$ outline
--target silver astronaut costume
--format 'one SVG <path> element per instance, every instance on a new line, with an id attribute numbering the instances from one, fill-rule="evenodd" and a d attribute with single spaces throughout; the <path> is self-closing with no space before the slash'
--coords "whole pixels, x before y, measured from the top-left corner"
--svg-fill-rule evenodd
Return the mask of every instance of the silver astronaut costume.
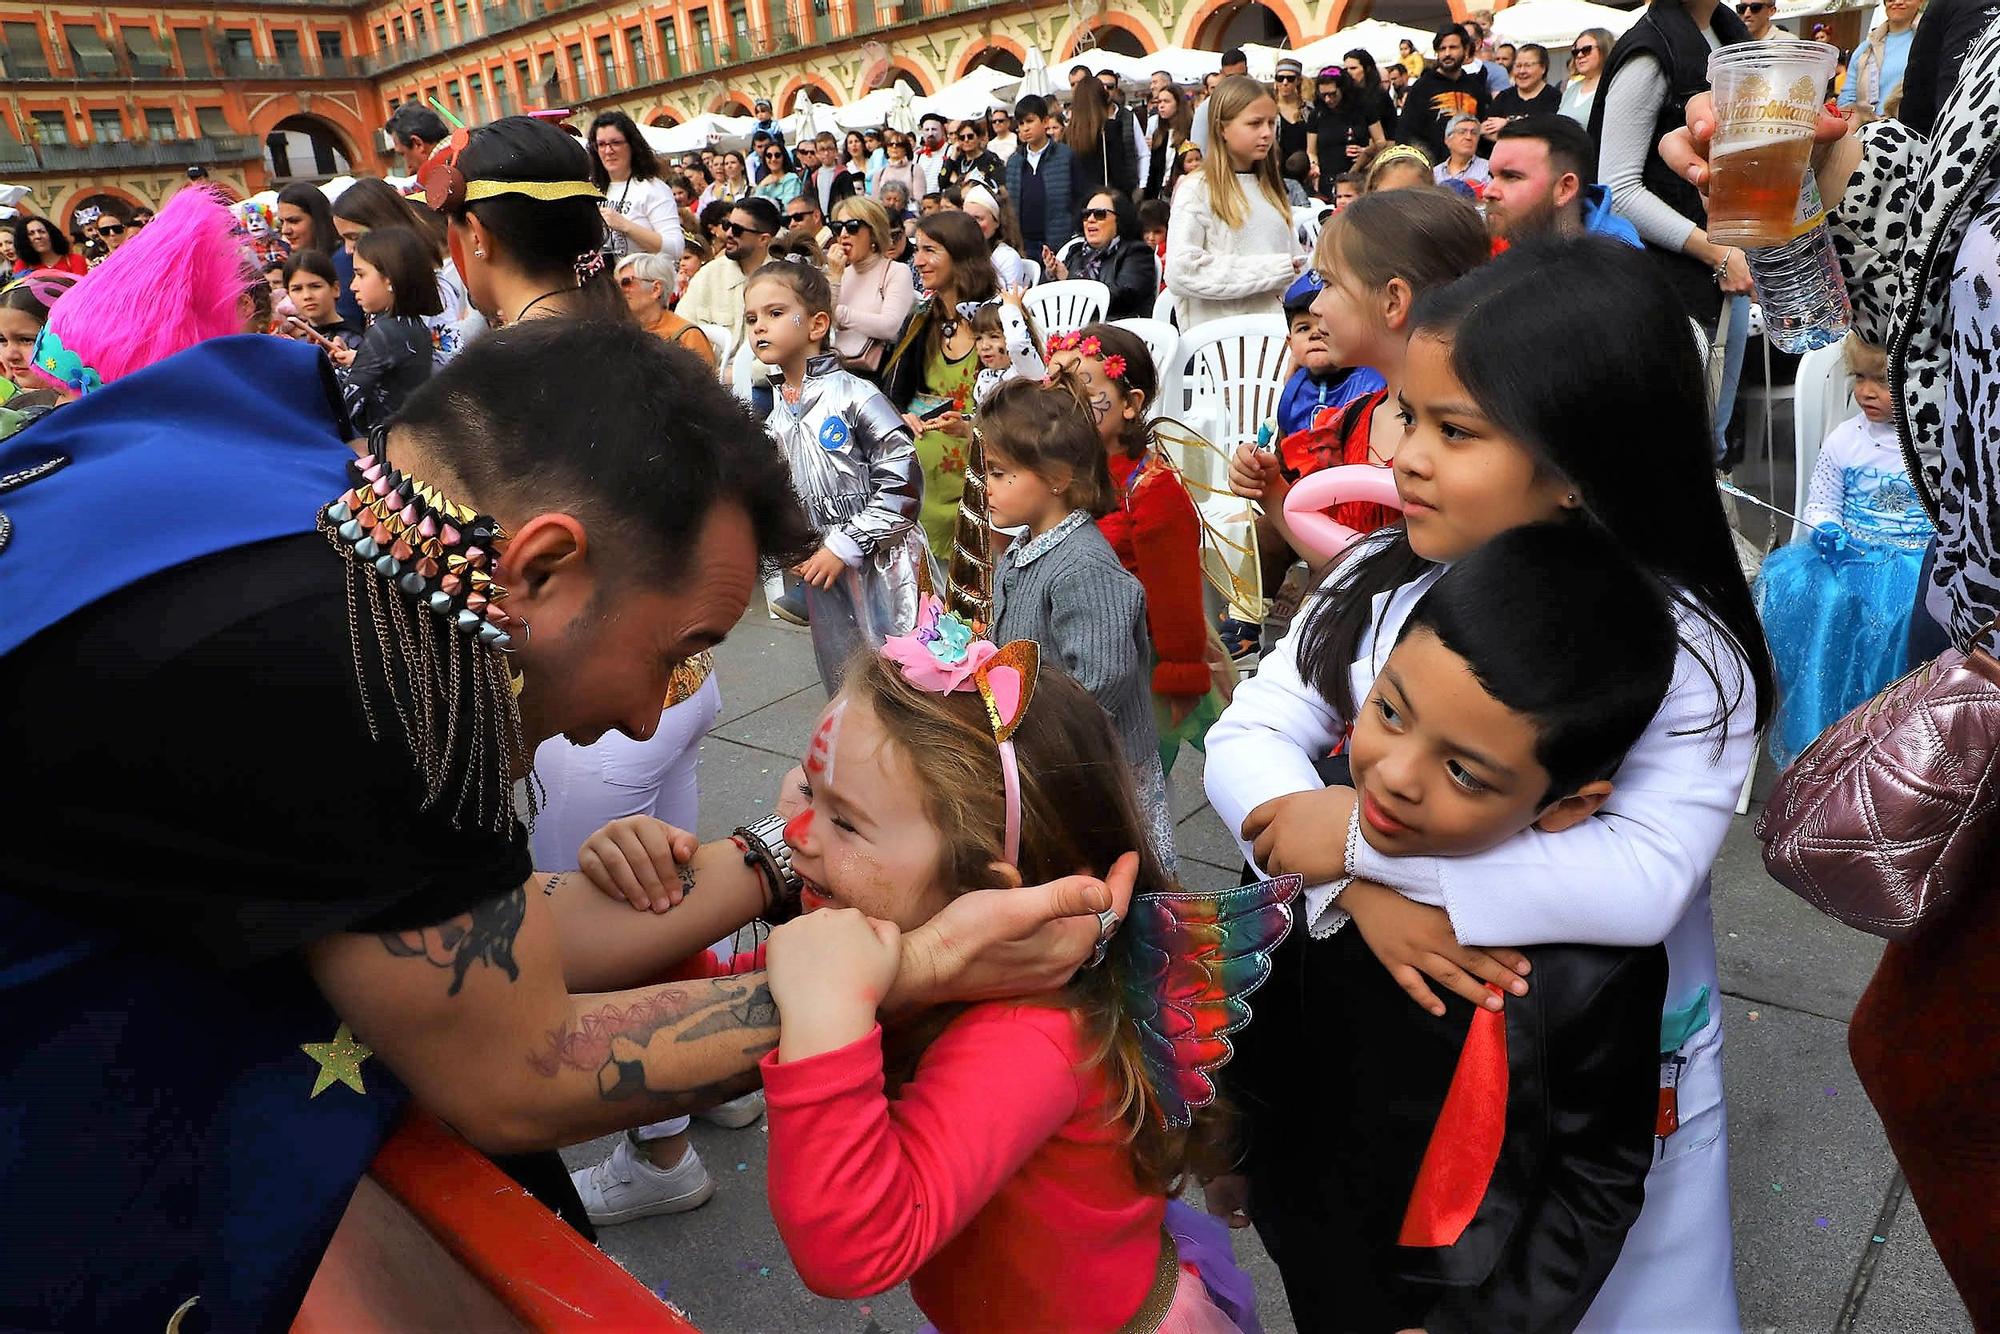
<path id="1" fill-rule="evenodd" d="M 791 405 L 780 392 L 766 425 L 788 459 L 793 484 L 816 531 L 847 566 L 831 589 L 805 588 L 816 664 L 829 696 L 838 689 L 848 661 L 859 648 L 878 649 L 887 636 L 908 633 L 915 624 L 919 563 L 931 560 L 919 517 L 923 480 L 910 432 L 888 399 L 874 385 L 842 369 L 837 356 L 819 355 L 808 361 L 799 402 Z"/>

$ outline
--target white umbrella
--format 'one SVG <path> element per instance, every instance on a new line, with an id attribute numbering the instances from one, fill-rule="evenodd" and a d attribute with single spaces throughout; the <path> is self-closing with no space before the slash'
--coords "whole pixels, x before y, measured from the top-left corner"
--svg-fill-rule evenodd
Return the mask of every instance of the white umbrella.
<path id="1" fill-rule="evenodd" d="M 667 127 L 644 125 L 639 130 L 656 153 L 681 154 L 716 145 L 727 139 L 741 138 L 746 141 L 755 122 L 753 117 L 726 117 L 705 111 L 678 125 Z"/>
<path id="2" fill-rule="evenodd" d="M 795 94 L 791 116 L 785 129 L 788 141 L 795 143 L 814 137 L 822 131 L 838 135 L 842 127 L 837 122 L 832 104 L 814 101 L 803 87 Z"/>
<path id="3" fill-rule="evenodd" d="M 903 134 L 915 134 L 917 127 L 917 114 L 912 110 L 913 94 L 908 85 L 900 82 L 894 86 L 892 101 L 885 120 L 886 127 Z"/>
<path id="4" fill-rule="evenodd" d="M 1056 94 L 1056 85 L 1043 53 L 1038 45 L 1030 45 L 1024 63 L 1024 72 L 1015 93 L 1016 98 L 1032 95 L 1048 98 Z"/>
<path id="5" fill-rule="evenodd" d="M 989 66 L 972 70 L 964 77 L 946 86 L 933 95 L 915 99 L 913 105 L 917 116 L 935 113 L 950 121 L 982 118 L 997 102 L 996 92 L 1001 87 L 1015 84 L 1023 78 Z"/>
<path id="6" fill-rule="evenodd" d="M 835 108 L 834 114 L 837 125 L 842 130 L 879 128 L 886 123 L 897 101 L 897 90 L 901 89 L 907 98 L 908 89 L 900 84 L 893 87 L 877 88 L 859 99 Z"/>
<path id="7" fill-rule="evenodd" d="M 1300 49 L 1297 53 L 1309 78 L 1322 68 L 1340 65 L 1346 51 L 1360 49 L 1367 50 L 1380 67 L 1400 59 L 1400 40 L 1410 40 L 1419 52 L 1429 52 L 1432 33 L 1378 20 L 1369 19 L 1340 30 Z"/>
<path id="8" fill-rule="evenodd" d="M 1621 10 L 1583 0 L 1522 0 L 1522 2 L 1496 13 L 1492 27 L 1492 40 L 1497 44 L 1504 41 L 1516 45 L 1534 43 L 1551 48 L 1566 48 L 1587 28 L 1604 28 L 1617 37 L 1643 17 L 1643 10 Z"/>

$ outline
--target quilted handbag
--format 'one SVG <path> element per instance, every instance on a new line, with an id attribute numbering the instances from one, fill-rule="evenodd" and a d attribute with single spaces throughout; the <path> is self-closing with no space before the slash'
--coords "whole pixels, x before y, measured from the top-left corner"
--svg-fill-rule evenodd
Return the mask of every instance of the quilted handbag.
<path id="1" fill-rule="evenodd" d="M 2000 881 L 2000 662 L 1976 644 L 1969 650 L 1954 648 L 1903 677 L 1822 734 L 1782 775 L 1756 828 L 1769 874 L 1816 908 L 1850 926 L 1895 941 L 1942 915 L 1946 904 L 1979 881 Z"/>

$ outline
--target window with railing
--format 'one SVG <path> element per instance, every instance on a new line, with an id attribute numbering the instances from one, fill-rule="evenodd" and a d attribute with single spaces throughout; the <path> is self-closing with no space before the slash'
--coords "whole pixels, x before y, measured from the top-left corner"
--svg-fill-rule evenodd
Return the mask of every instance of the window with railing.
<path id="1" fill-rule="evenodd" d="M 316 34 L 316 41 L 319 53 L 323 59 L 339 61 L 344 58 L 344 42 L 342 33 L 334 30 L 319 30 Z"/>
<path id="2" fill-rule="evenodd" d="M 237 133 L 229 123 L 223 108 L 216 106 L 197 108 L 197 120 L 201 136 L 205 138 L 232 137 Z"/>
<path id="3" fill-rule="evenodd" d="M 253 31 L 246 29 L 226 29 L 223 35 L 224 50 L 232 61 L 247 63 L 254 62 L 256 55 Z"/>
<path id="4" fill-rule="evenodd" d="M 373 33 L 376 53 L 381 53 L 388 44 L 388 36 L 386 26 L 378 24 L 373 27 Z"/>
<path id="5" fill-rule="evenodd" d="M 574 44 L 567 47 L 567 52 L 570 80 L 568 88 L 564 90 L 572 99 L 580 100 L 588 96 L 588 77 L 584 48 L 579 44 Z"/>
<path id="6" fill-rule="evenodd" d="M 67 119 L 62 111 L 34 111 L 32 115 L 38 142 L 44 146 L 67 146 L 70 141 Z"/>
<path id="7" fill-rule="evenodd" d="M 483 120 L 490 116 L 490 110 L 485 104 L 485 87 L 483 75 L 473 74 L 467 77 L 466 90 L 472 119 Z"/>
<path id="8" fill-rule="evenodd" d="M 285 29 L 273 29 L 271 35 L 274 58 L 283 73 L 290 75 L 302 74 L 305 68 L 302 51 L 300 33 Z"/>
<path id="9" fill-rule="evenodd" d="M 65 25 L 63 32 L 69 50 L 72 69 L 80 75 L 101 77 L 114 75 L 118 72 L 116 58 L 102 35 L 95 27 L 79 25 Z"/>
<path id="10" fill-rule="evenodd" d="M 623 85 L 615 65 L 614 44 L 610 36 L 599 36 L 594 43 L 594 52 L 600 80 L 600 91 L 606 93 L 619 90 Z M 583 91 L 580 84 L 579 93 Z"/>
<path id="11" fill-rule="evenodd" d="M 91 111 L 90 116 L 93 142 L 104 144 L 124 142 L 125 136 L 122 118 L 116 109 L 100 109 Z"/>
<path id="12" fill-rule="evenodd" d="M 405 18 L 399 15 L 392 18 L 395 43 L 399 46 L 405 43 L 408 37 Z"/>
<path id="13" fill-rule="evenodd" d="M 677 78 L 682 72 L 681 59 L 677 26 L 671 17 L 656 21 L 656 34 L 664 68 L 664 77 Z"/>
<path id="14" fill-rule="evenodd" d="M 730 26 L 733 38 L 732 43 L 734 58 L 740 60 L 748 58 L 752 54 L 751 33 L 746 6 L 739 0 L 735 0 L 729 7 Z"/>
<path id="15" fill-rule="evenodd" d="M 414 37 L 420 41 L 426 37 L 428 31 L 426 18 L 422 10 L 412 11 L 410 16 L 411 28 Z"/>
<path id="16" fill-rule="evenodd" d="M 468 0 L 454 0 L 454 9 L 455 31 L 458 37 L 462 41 L 473 35 L 470 23 Z"/>
<path id="17" fill-rule="evenodd" d="M 533 102 L 531 61 L 522 59 L 514 61 L 515 87 L 514 91 L 518 96 L 523 107 Z"/>
<path id="18" fill-rule="evenodd" d="M 144 115 L 146 137 L 153 141 L 170 141 L 180 138 L 180 133 L 175 112 L 170 108 L 146 108 Z"/>
<path id="19" fill-rule="evenodd" d="M 464 107 L 464 100 L 462 86 L 459 80 L 454 79 L 447 82 L 446 87 L 446 97 L 453 111 L 461 111 Z"/>
<path id="20" fill-rule="evenodd" d="M 624 36 L 626 40 L 632 87 L 643 86 L 653 81 L 649 69 L 649 57 L 647 52 L 644 28 L 636 26 L 625 30 Z"/>
<path id="21" fill-rule="evenodd" d="M 9 21 L 0 26 L 0 30 L 4 30 L 5 50 L 8 72 L 15 77 L 48 77 L 51 71 L 47 54 L 42 44 L 39 27 L 36 23 Z"/>
<path id="22" fill-rule="evenodd" d="M 191 77 L 212 76 L 216 71 L 216 64 L 204 33 L 201 29 L 183 27 L 174 29 L 176 48 L 179 54 L 183 71 Z"/>
<path id="23" fill-rule="evenodd" d="M 698 69 L 710 69 L 715 64 L 715 51 L 709 12 L 705 9 L 693 15 L 693 26 Z"/>

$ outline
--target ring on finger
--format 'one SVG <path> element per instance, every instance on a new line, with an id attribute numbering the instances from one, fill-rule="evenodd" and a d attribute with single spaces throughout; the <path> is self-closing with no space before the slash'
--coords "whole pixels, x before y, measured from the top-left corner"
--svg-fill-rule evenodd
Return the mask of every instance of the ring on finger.
<path id="1" fill-rule="evenodd" d="M 1108 952 L 1109 943 L 1117 930 L 1120 920 L 1116 912 L 1110 909 L 1098 911 L 1096 915 L 1098 923 L 1098 936 L 1092 953 L 1085 966 L 1094 967 L 1102 963 Z"/>

